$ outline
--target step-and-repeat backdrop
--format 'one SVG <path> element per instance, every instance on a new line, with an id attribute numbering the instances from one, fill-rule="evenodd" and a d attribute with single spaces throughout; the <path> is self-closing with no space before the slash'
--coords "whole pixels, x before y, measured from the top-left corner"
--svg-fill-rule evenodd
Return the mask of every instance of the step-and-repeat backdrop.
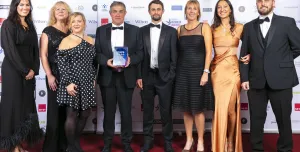
<path id="1" fill-rule="evenodd" d="M 109 7 L 113 0 L 65 0 L 70 6 L 73 11 L 83 12 L 87 19 L 87 24 L 86 33 L 95 38 L 96 27 L 112 22 L 109 13 Z M 139 1 L 135 0 L 121 0 L 126 4 L 127 10 L 125 21 L 130 24 L 136 25 L 140 27 L 150 23 L 151 19 L 148 13 L 148 4 L 151 0 L 143 0 Z M 187 1 L 188 0 L 162 0 L 165 6 L 165 12 L 163 16 L 163 22 L 175 28 L 186 23 L 184 16 L 184 7 Z M 51 8 L 57 0 L 32 0 L 33 10 L 33 18 L 39 37 L 42 31 L 47 25 L 49 18 L 49 12 Z M 45 74 L 41 65 L 40 75 L 35 77 L 37 81 L 36 96 L 36 103 L 41 127 L 45 127 L 47 119 L 47 91 L 45 83 Z M 258 16 L 255 0 L 231 0 L 234 7 L 234 12 L 237 22 L 244 24 Z M 298 27 L 300 27 L 300 0 L 276 0 L 276 4 L 275 13 L 279 15 L 289 16 L 296 20 Z M 97 91 L 97 96 L 98 106 L 93 111 L 86 125 L 85 131 L 96 132 L 103 132 L 103 107 L 101 99 L 100 89 L 98 86 Z M 142 132 L 143 112 L 140 95 L 140 90 L 136 89 L 133 96 L 132 112 L 133 122 L 133 132 Z M 291 120 L 292 120 L 293 133 L 300 133 L 300 86 L 293 88 L 294 94 Z M 214 10 L 217 0 L 199 0 L 201 7 L 202 16 L 201 17 L 201 22 L 206 22 L 211 24 L 213 18 Z M 250 127 L 249 108 L 246 92 L 242 91 L 241 100 L 241 111 L 242 115 L 241 120 L 243 127 L 243 131 L 248 132 Z M 269 104 L 266 110 L 268 114 L 265 126 L 265 132 L 277 132 L 277 125 L 275 117 Z M 174 130 L 179 132 L 184 131 L 182 113 L 175 111 L 173 113 Z M 0 28 L 3 21 L 7 17 L 10 3 L 10 0 L 0 0 Z M 155 131 L 160 132 L 161 130 L 161 125 L 158 102 L 156 98 L 156 102 L 154 110 L 155 114 Z M 206 129 L 210 131 L 212 119 L 212 112 L 206 112 Z M 116 123 L 116 132 L 120 132 L 120 117 L 119 112 L 117 109 L 115 125 Z M 0 46 L 0 68 L 4 55 L 3 50 Z M 300 59 L 296 59 L 295 64 L 299 72 L 300 68 Z"/>

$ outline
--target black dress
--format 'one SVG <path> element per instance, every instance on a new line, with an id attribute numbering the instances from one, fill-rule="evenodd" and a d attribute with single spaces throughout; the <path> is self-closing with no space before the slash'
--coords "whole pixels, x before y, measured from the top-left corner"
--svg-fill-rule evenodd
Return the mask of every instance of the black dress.
<path id="1" fill-rule="evenodd" d="M 60 80 L 57 97 L 57 102 L 61 105 L 65 105 L 73 108 L 77 110 L 86 110 L 96 106 L 95 95 L 95 91 L 94 82 L 96 78 L 96 73 L 95 58 L 96 54 L 95 47 L 89 43 L 82 39 L 82 42 L 75 47 L 70 49 L 62 50 L 57 51 L 58 61 L 58 65 Z M 77 86 L 76 90 L 77 92 L 76 96 L 72 96 L 67 93 L 66 86 L 73 83 Z"/>
<path id="2" fill-rule="evenodd" d="M 58 105 L 56 100 L 57 98 L 57 92 L 53 91 L 49 88 L 47 76 L 46 78 L 46 83 L 48 95 L 47 98 L 47 119 L 46 134 L 43 146 L 43 152 L 58 152 L 65 149 L 66 147 L 66 139 L 64 129 L 64 125 L 66 118 L 66 111 L 65 107 L 61 106 Z M 59 80 L 58 70 L 56 62 L 57 62 L 57 58 L 56 53 L 60 43 L 61 43 L 62 39 L 69 35 L 69 32 L 65 33 L 59 30 L 52 26 L 48 26 L 42 31 L 47 35 L 48 39 L 48 60 L 52 75 L 57 79 L 55 80 Z"/>
<path id="3" fill-rule="evenodd" d="M 38 75 L 40 63 L 39 58 L 39 52 L 37 36 L 34 26 L 29 24 L 29 29 L 25 30 L 22 26 L 15 23 L 7 19 L 3 23 L 1 30 L 1 42 L 5 56 L 3 62 L 1 71 L 2 73 L 2 96 L 0 106 L 0 149 L 11 149 L 18 145 L 23 141 L 33 144 L 41 139 L 43 135 L 43 131 L 40 127 L 36 109 L 35 96 L 35 79 L 25 80 L 25 77 L 31 69 Z"/>
<path id="4" fill-rule="evenodd" d="M 180 27 L 179 41 L 180 49 L 177 62 L 177 66 L 175 82 L 174 94 L 174 98 L 173 105 L 174 103 L 174 108 L 179 109 L 184 112 L 189 112 L 194 114 L 202 112 L 206 110 L 214 110 L 214 96 L 210 76 L 209 74 L 208 78 L 208 82 L 205 86 L 200 86 L 200 82 L 203 72 L 205 64 L 205 60 L 206 52 L 204 38 L 202 34 L 202 22 L 197 27 L 191 30 L 187 30 L 184 25 Z"/>

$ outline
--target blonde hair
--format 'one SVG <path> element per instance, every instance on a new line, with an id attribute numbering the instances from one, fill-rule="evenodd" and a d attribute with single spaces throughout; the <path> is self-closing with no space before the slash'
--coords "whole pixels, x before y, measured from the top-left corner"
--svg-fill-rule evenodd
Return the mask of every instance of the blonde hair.
<path id="1" fill-rule="evenodd" d="M 195 5 L 198 10 L 199 15 L 197 16 L 197 20 L 199 20 L 201 16 L 200 5 L 199 1 L 197 0 L 190 0 L 186 3 L 185 7 L 185 11 L 184 13 L 185 15 L 185 19 L 186 17 L 187 6 L 189 5 Z"/>
<path id="2" fill-rule="evenodd" d="M 69 17 L 72 12 L 70 6 L 66 3 L 62 1 L 58 1 L 58 3 L 57 1 L 51 9 L 50 12 L 50 16 L 48 24 L 50 26 L 54 25 L 57 21 L 57 19 L 55 17 L 55 11 L 57 6 L 59 5 L 63 5 L 68 12 L 68 17 L 65 22 L 66 23 L 70 22 L 69 21 Z"/>
<path id="3" fill-rule="evenodd" d="M 73 21 L 77 16 L 81 16 L 85 26 L 86 28 L 86 19 L 83 13 L 79 12 L 73 12 L 70 16 L 69 18 L 68 27 L 71 31 L 71 28 L 72 24 L 71 24 Z"/>

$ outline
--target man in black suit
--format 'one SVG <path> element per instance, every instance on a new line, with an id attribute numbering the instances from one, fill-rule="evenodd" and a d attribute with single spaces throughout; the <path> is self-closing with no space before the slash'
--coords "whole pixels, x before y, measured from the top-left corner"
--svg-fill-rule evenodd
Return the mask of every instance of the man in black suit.
<path id="1" fill-rule="evenodd" d="M 177 56 L 176 43 L 177 45 L 177 34 L 176 29 L 166 25 L 162 22 L 161 18 L 164 11 L 164 7 L 163 3 L 159 0 L 154 0 L 150 2 L 148 7 L 149 15 L 150 13 L 153 22 L 145 26 L 140 29 L 141 35 L 143 41 L 144 55 L 144 59 L 140 66 L 139 78 L 137 82 L 138 87 L 142 89 L 141 91 L 143 106 L 143 123 L 144 141 L 144 145 L 141 151 L 146 152 L 153 147 L 153 142 L 154 138 L 153 131 L 154 109 L 154 98 L 157 94 L 159 98 L 159 106 L 162 123 L 162 127 L 163 135 L 165 140 L 164 149 L 167 152 L 173 152 L 172 144 L 173 130 L 172 120 L 171 99 L 171 95 L 173 82 L 175 75 L 176 64 Z"/>
<path id="2" fill-rule="evenodd" d="M 244 56 L 250 53 L 251 59 L 249 64 L 240 64 L 242 87 L 244 90 L 248 90 L 248 96 L 250 108 L 250 139 L 252 146 L 252 152 L 264 151 L 263 144 L 264 125 L 266 117 L 266 108 L 269 99 L 275 115 L 280 135 L 277 144 L 277 152 L 291 152 L 293 147 L 291 121 L 290 117 L 292 110 L 292 88 L 298 84 L 298 79 L 293 60 L 300 55 L 300 32 L 296 25 L 295 20 L 291 18 L 276 15 L 272 12 L 275 5 L 275 0 L 257 0 L 256 2 L 258 11 L 260 16 L 256 19 L 244 25 L 243 41 L 240 55 Z"/>
<path id="3" fill-rule="evenodd" d="M 104 132 L 104 144 L 103 152 L 111 152 L 111 143 L 114 135 L 115 127 L 115 118 L 117 100 L 121 116 L 121 132 L 122 142 L 124 146 L 125 152 L 132 152 L 132 149 L 130 145 L 132 137 L 132 118 L 131 114 L 132 100 L 132 95 L 136 85 L 137 75 L 137 66 L 143 59 L 143 47 L 141 39 L 139 37 L 139 28 L 130 24 L 124 23 L 124 18 L 126 14 L 126 7 L 124 3 L 115 1 L 110 5 L 110 14 L 112 19 L 112 23 L 102 26 L 97 28 L 95 44 L 97 55 L 97 59 L 100 66 L 98 78 L 99 85 L 100 83 L 102 99 L 104 107 L 104 120 L 103 124 Z M 117 46 L 124 46 L 128 47 L 128 53 L 129 55 L 126 67 L 117 67 L 113 65 L 113 55 L 112 48 Z"/>

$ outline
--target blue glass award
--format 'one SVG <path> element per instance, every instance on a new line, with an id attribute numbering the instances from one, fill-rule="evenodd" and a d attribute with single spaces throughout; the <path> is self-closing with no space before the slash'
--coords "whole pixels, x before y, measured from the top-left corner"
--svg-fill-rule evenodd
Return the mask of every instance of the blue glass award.
<path id="1" fill-rule="evenodd" d="M 114 47 L 113 54 L 113 65 L 116 66 L 126 66 L 127 61 L 128 57 L 128 47 Z"/>

